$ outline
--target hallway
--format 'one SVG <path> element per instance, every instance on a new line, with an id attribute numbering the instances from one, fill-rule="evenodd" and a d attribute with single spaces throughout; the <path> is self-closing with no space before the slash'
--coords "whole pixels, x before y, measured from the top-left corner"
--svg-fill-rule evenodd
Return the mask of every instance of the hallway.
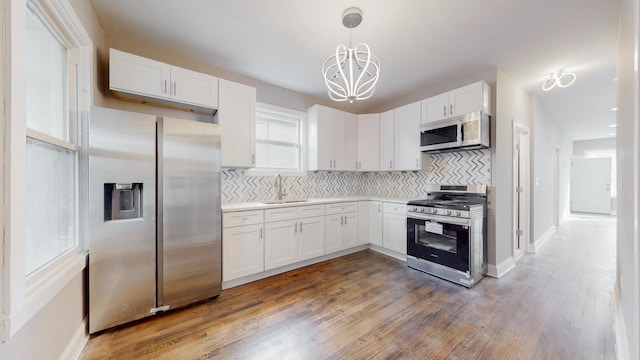
<path id="1" fill-rule="evenodd" d="M 538 253 L 523 256 L 515 269 L 500 279 L 486 277 L 470 290 L 407 267 L 404 262 L 367 250 L 285 273 L 224 291 L 218 299 L 165 314 L 134 324 L 110 330 L 91 338 L 81 359 L 339 359 L 381 358 L 416 359 L 615 359 L 612 307 L 612 293 L 615 276 L 615 216 L 572 215 Z"/>

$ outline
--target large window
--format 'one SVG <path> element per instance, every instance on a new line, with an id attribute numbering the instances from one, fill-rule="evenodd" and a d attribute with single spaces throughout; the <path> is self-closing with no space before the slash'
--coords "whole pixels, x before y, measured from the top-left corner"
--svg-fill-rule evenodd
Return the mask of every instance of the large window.
<path id="1" fill-rule="evenodd" d="M 70 65 L 69 58 L 73 53 L 50 28 L 36 10 L 29 8 L 26 13 L 26 121 L 27 133 L 25 157 L 26 161 L 25 205 L 25 275 L 29 275 L 78 246 L 77 215 L 77 165 L 78 159 L 75 143 L 76 134 L 75 127 L 70 115 L 76 103 L 73 80 L 76 76 L 74 67 Z"/>
<path id="2" fill-rule="evenodd" d="M 286 170 L 303 170 L 303 165 L 302 126 L 305 115 L 303 113 L 287 109 L 271 106 L 258 104 L 256 115 L 256 167 L 263 169 Z"/>

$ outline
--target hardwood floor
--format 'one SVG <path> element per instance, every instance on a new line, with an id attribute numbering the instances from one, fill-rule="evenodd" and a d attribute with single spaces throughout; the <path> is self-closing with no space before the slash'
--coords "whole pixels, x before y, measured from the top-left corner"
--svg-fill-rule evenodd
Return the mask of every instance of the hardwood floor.
<path id="1" fill-rule="evenodd" d="M 615 274 L 615 219 L 611 217 L 573 216 L 537 254 L 524 256 L 514 270 L 500 279 L 486 277 L 471 290 L 409 268 L 402 262 L 369 250 L 300 269 L 225 291 L 217 299 L 149 319 L 132 325 L 110 330 L 91 338 L 82 355 L 82 359 L 356 359 L 375 358 L 450 359 L 615 359 L 611 300 Z"/>

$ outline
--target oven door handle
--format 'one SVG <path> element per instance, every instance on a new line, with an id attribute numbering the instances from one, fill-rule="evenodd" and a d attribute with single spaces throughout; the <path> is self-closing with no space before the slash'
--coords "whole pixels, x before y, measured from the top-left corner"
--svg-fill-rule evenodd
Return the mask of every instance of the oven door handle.
<path id="1" fill-rule="evenodd" d="M 434 221 L 442 223 L 461 225 L 470 225 L 470 220 L 461 218 L 450 217 L 435 215 L 428 215 L 411 213 L 407 215 L 409 220 L 413 219 L 429 221 Z"/>

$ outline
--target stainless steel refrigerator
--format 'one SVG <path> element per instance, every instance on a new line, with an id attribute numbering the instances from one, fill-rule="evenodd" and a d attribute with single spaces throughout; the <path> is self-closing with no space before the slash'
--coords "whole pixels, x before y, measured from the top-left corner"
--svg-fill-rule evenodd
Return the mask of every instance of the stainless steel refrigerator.
<path id="1" fill-rule="evenodd" d="M 90 244 L 89 249 L 89 331 L 92 333 L 152 315 L 156 313 L 217 296 L 221 293 L 221 214 L 220 131 L 217 125 L 103 108 L 93 107 L 90 114 L 89 159 Z"/>

